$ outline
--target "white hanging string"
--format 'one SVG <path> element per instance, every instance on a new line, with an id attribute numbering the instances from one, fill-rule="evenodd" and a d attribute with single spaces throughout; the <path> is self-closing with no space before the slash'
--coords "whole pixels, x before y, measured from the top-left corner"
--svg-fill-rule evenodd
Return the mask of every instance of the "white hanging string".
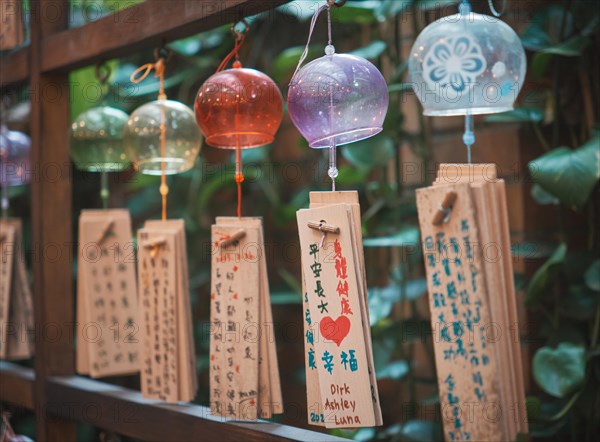
<path id="1" fill-rule="evenodd" d="M 323 5 L 316 10 L 311 20 L 307 42 L 303 52 L 300 58 L 297 66 L 292 77 L 292 82 L 303 63 L 308 55 L 310 43 L 315 26 L 319 16 L 323 11 L 330 8 L 330 3 L 328 3 Z M 329 45 L 331 45 L 331 20 L 329 15 L 328 23 L 329 29 Z"/>
<path id="2" fill-rule="evenodd" d="M 502 9 L 499 13 L 494 6 L 493 0 L 488 0 L 489 7 L 491 12 L 494 16 L 498 18 L 502 16 L 505 12 L 507 4 L 507 0 L 503 0 Z"/>

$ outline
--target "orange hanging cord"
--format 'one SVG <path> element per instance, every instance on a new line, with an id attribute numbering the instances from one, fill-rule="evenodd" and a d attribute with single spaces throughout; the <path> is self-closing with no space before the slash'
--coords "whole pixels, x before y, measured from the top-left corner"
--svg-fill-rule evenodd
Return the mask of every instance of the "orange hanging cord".
<path id="1" fill-rule="evenodd" d="M 155 55 L 157 59 L 155 63 L 148 63 L 141 66 L 132 73 L 130 77 L 130 81 L 137 84 L 144 80 L 153 69 L 155 72 L 155 77 L 159 78 L 159 89 L 158 100 L 167 100 L 164 88 L 164 77 L 166 58 L 160 55 L 160 50 L 156 50 Z M 169 190 L 166 178 L 166 164 L 164 160 L 166 156 L 166 120 L 164 108 L 161 108 L 160 139 L 161 159 L 161 184 L 159 189 L 162 199 L 162 220 L 167 221 L 167 197 Z"/>
<path id="2" fill-rule="evenodd" d="M 219 72 L 225 69 L 231 60 L 235 57 L 235 61 L 233 64 L 233 68 L 241 68 L 242 64 L 239 60 L 239 49 L 243 46 L 246 36 L 246 35 L 250 28 L 246 20 L 242 19 L 239 23 L 243 23 L 244 27 L 243 31 L 238 31 L 235 29 L 236 23 L 232 23 L 230 28 L 232 33 L 235 37 L 235 44 L 232 50 L 221 62 L 216 71 Z M 241 218 L 242 206 L 242 189 L 241 185 L 244 180 L 242 165 L 241 149 L 239 135 L 236 136 L 236 164 L 235 181 L 237 185 L 237 214 L 238 218 Z M 237 129 L 237 117 L 235 123 Z"/>

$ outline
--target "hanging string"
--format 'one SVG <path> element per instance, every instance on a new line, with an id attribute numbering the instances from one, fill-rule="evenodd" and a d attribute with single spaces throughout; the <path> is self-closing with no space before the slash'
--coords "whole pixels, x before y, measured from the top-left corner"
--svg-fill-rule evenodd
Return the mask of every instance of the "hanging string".
<path id="1" fill-rule="evenodd" d="M 294 79 L 308 55 L 310 43 L 319 15 L 325 10 L 327 10 L 328 40 L 328 44 L 325 49 L 325 54 L 330 56 L 335 54 L 335 48 L 332 39 L 332 31 L 331 8 L 334 6 L 340 7 L 345 4 L 345 0 L 338 2 L 334 0 L 328 0 L 327 3 L 316 10 L 311 20 L 307 42 L 291 80 L 290 85 L 294 83 Z M 337 163 L 335 138 L 330 138 L 328 175 L 332 181 L 332 191 L 336 191 L 336 185 L 335 180 L 339 173 L 337 167 Z M 333 124 L 333 84 L 330 84 L 330 132 L 332 132 Z"/>
<path id="2" fill-rule="evenodd" d="M 302 53 L 297 66 L 292 76 L 291 84 L 293 80 L 308 55 L 310 42 L 312 37 L 317 20 L 320 14 L 326 9 L 330 8 L 329 3 L 324 5 L 323 5 L 317 9 L 311 19 L 311 23 L 309 29 L 308 39 L 305 47 L 303 53 Z"/>
<path id="3" fill-rule="evenodd" d="M 239 101 L 236 101 L 236 114 L 234 123 L 236 136 L 236 143 L 235 162 L 236 166 L 235 175 L 235 180 L 237 188 L 237 214 L 238 218 L 241 218 L 242 206 L 242 189 L 241 185 L 244 180 L 242 165 L 241 142 L 238 128 L 239 126 Z M 231 59 L 235 57 L 235 61 L 233 64 L 233 68 L 241 68 L 242 65 L 239 59 L 239 51 L 243 45 L 250 27 L 248 23 L 244 18 L 238 23 L 242 23 L 244 27 L 242 31 L 237 31 L 235 28 L 237 23 L 232 23 L 230 29 L 235 38 L 235 44 L 233 49 L 221 62 L 216 71 L 219 72 L 225 69 L 231 60 Z"/>
<path id="4" fill-rule="evenodd" d="M 230 28 L 232 33 L 235 37 L 235 43 L 234 47 L 230 53 L 225 57 L 217 68 L 216 72 L 219 72 L 225 69 L 231 60 L 231 59 L 235 57 L 234 68 L 242 68 L 241 63 L 239 60 L 239 51 L 245 42 L 246 36 L 250 28 L 246 20 L 239 21 L 244 25 L 244 29 L 240 31 L 235 30 L 236 24 L 232 23 Z"/>
<path id="5" fill-rule="evenodd" d="M 473 117 L 468 111 L 465 117 L 465 131 L 463 135 L 463 141 L 467 148 L 467 160 L 468 164 L 472 164 L 471 152 L 471 148 L 475 141 L 475 135 L 473 129 Z"/>
<path id="6" fill-rule="evenodd" d="M 108 85 L 107 87 L 108 80 L 111 74 L 111 69 L 109 65 L 105 63 L 100 63 L 96 65 L 95 74 L 100 84 L 103 96 L 101 101 L 102 105 L 106 105 L 106 97 L 108 93 Z M 108 173 L 103 166 L 101 170 L 100 191 L 100 198 L 102 202 L 102 209 L 108 209 L 109 205 L 110 192 L 108 182 Z"/>
<path id="7" fill-rule="evenodd" d="M 493 0 L 488 0 L 489 7 L 491 12 L 494 16 L 498 18 L 504 15 L 506 8 L 507 4 L 507 0 L 503 0 L 502 7 L 502 9 L 499 13 L 496 9 L 494 5 Z"/>
<path id="8" fill-rule="evenodd" d="M 242 170 L 242 163 L 241 148 L 239 142 L 239 135 L 237 135 L 236 158 L 236 167 L 235 180 L 237 187 L 237 214 L 238 218 L 241 218 L 242 202 L 242 190 L 241 185 L 244 180 L 244 176 Z"/>
<path id="9" fill-rule="evenodd" d="M 155 63 L 149 63 L 139 67 L 131 74 L 130 79 L 133 83 L 139 83 L 145 79 L 153 69 L 155 73 L 154 76 L 159 78 L 159 90 L 158 99 L 163 101 L 167 99 L 164 87 L 164 77 L 166 58 L 160 54 L 163 49 L 155 51 L 155 58 L 157 59 Z M 167 197 L 169 190 L 166 178 L 166 164 L 164 160 L 166 157 L 166 121 L 165 110 L 161 106 L 160 141 L 161 163 L 161 183 L 159 190 L 162 200 L 162 220 L 166 222 L 167 216 Z M 170 53 L 167 51 L 167 58 Z"/>

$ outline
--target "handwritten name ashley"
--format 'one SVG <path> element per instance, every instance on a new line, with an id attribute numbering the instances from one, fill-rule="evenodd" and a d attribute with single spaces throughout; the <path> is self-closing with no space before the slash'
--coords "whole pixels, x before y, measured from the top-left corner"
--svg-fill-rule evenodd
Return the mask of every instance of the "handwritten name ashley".
<path id="1" fill-rule="evenodd" d="M 345 383 L 343 384 L 330 384 L 330 390 L 331 394 L 340 396 L 342 397 L 332 399 L 326 398 L 324 405 L 325 410 L 348 412 L 355 413 L 356 407 L 356 400 L 342 398 L 345 396 L 351 396 L 350 387 Z M 360 424 L 360 417 L 357 415 L 347 415 L 334 413 L 333 415 L 336 424 L 340 425 L 355 424 Z"/>

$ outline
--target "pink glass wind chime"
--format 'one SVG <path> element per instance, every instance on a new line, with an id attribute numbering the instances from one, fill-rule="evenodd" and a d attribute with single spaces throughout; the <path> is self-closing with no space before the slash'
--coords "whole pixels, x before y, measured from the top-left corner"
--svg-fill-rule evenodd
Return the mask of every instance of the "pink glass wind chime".
<path id="1" fill-rule="evenodd" d="M 331 9 L 336 3 L 331 0 L 316 11 L 311 21 L 307 44 L 297 66 L 289 86 L 288 97 L 288 110 L 293 123 L 313 149 L 329 148 L 329 162 L 328 175 L 332 181 L 332 190 L 335 191 L 335 181 L 338 175 L 336 152 L 337 146 L 353 143 L 373 136 L 381 132 L 389 102 L 387 84 L 382 75 L 374 65 L 362 57 L 349 54 L 337 54 L 333 45 L 331 27 Z M 301 67 L 307 56 L 311 39 L 319 14 L 326 10 L 328 17 L 328 43 L 325 49 L 325 55 Z"/>

